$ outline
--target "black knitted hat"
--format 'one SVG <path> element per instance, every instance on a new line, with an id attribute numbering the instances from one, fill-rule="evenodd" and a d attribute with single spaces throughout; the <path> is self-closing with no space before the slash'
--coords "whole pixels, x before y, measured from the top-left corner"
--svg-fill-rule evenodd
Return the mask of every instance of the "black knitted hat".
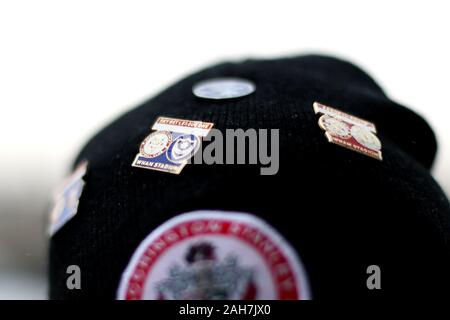
<path id="1" fill-rule="evenodd" d="M 216 65 L 187 77 L 118 119 L 97 134 L 82 150 L 73 167 L 86 159 L 89 168 L 84 176 L 85 185 L 79 201 L 77 214 L 52 236 L 50 248 L 50 297 L 54 299 L 116 299 L 121 282 L 128 280 L 132 257 L 146 238 L 172 218 L 197 210 L 233 220 L 236 212 L 249 219 L 271 234 L 284 253 L 296 256 L 300 270 L 293 275 L 302 278 L 301 289 L 314 299 L 356 298 L 377 296 L 414 297 L 450 295 L 450 208 L 448 200 L 429 172 L 436 150 L 436 140 L 428 124 L 414 112 L 390 100 L 368 75 L 350 63 L 323 56 L 301 56 L 275 60 L 250 60 Z M 261 175 L 259 165 L 187 164 L 179 175 L 131 166 L 143 140 L 152 132 L 152 126 L 159 116 L 213 123 L 215 129 L 279 129 L 279 171 L 273 175 Z M 199 235 L 195 244 L 179 253 L 172 252 L 171 256 L 179 256 L 179 268 L 166 266 L 167 276 L 177 285 L 175 274 L 188 276 L 196 284 L 204 279 L 192 273 L 193 263 L 200 262 L 203 269 L 212 264 L 238 282 L 235 271 L 242 276 L 248 271 L 246 293 L 241 298 L 258 298 L 258 291 L 264 291 L 253 278 L 264 273 L 255 264 L 247 268 L 244 261 L 251 253 L 238 256 L 220 256 L 220 248 L 227 240 Z M 315 101 L 374 123 L 382 146 L 383 161 L 381 161 L 328 142 L 312 107 Z M 256 89 L 254 93 L 239 98 L 215 100 L 198 98 L 191 90 L 198 82 L 218 77 L 242 78 L 253 82 Z M 81 289 L 67 289 L 67 268 L 75 264 L 81 269 Z M 367 289 L 367 267 L 377 265 L 380 271 L 381 289 Z M 203 293 L 202 297 L 230 297 L 228 288 L 218 286 L 214 292 Z M 154 284 L 160 289 L 171 284 L 162 280 Z"/>

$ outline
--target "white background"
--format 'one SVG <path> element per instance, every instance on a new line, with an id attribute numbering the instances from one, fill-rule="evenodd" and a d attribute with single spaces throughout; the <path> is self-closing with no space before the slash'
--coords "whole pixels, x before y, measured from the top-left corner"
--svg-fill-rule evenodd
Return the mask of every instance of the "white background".
<path id="1" fill-rule="evenodd" d="M 315 52 L 332 54 L 354 61 L 374 76 L 392 98 L 425 116 L 434 128 L 439 138 L 440 150 L 433 174 L 450 195 L 450 151 L 449 100 L 450 50 L 449 44 L 450 12 L 446 1 L 423 1 L 419 4 L 411 1 L 251 1 L 247 0 L 203 1 L 41 1 L 1 0 L 0 6 L 0 298 L 46 298 L 44 219 L 50 192 L 64 174 L 78 150 L 90 136 L 114 118 L 183 76 L 209 64 L 223 60 L 251 57 L 273 57 Z"/>

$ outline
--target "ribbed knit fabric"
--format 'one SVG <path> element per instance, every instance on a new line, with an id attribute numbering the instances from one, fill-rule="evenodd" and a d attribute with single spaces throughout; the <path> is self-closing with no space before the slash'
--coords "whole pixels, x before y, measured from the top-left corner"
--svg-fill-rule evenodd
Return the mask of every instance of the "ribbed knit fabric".
<path id="1" fill-rule="evenodd" d="M 444 294 L 450 296 L 450 205 L 443 192 L 429 173 L 437 149 L 433 131 L 419 115 L 389 99 L 370 77 L 352 64 L 332 58 L 319 56 L 301 56 L 276 60 L 252 60 L 217 65 L 187 77 L 118 119 L 97 134 L 82 150 L 76 161 L 89 160 L 89 166 L 77 214 L 51 239 L 50 258 L 50 297 L 54 299 L 114 299 L 121 275 L 140 242 L 160 224 L 181 213 L 202 209 L 228 210 L 251 213 L 266 220 L 289 241 L 301 257 L 307 271 L 314 299 L 330 299 L 372 297 L 427 297 Z M 280 129 L 280 169 L 275 176 L 261 176 L 259 165 L 188 165 L 177 175 L 130 167 L 142 141 L 151 131 L 151 127 L 158 116 L 213 122 L 216 129 Z M 375 123 L 382 143 L 383 162 L 327 142 L 312 106 L 315 100 Z M 227 76 L 246 78 L 256 83 L 256 91 L 249 96 L 226 100 L 208 100 L 194 97 L 191 86 L 202 80 Z M 382 272 L 382 290 L 369 291 L 366 286 L 366 267 L 373 264 L 379 265 Z M 75 264 L 82 269 L 82 290 L 66 289 L 66 267 Z"/>

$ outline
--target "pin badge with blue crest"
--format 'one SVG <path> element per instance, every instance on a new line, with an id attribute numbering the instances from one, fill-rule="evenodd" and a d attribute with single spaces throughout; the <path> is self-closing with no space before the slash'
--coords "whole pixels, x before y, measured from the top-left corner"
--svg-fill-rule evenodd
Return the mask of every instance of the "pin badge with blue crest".
<path id="1" fill-rule="evenodd" d="M 152 130 L 156 130 L 147 136 L 142 142 L 138 152 L 131 166 L 147 169 L 160 171 L 175 174 L 179 174 L 187 163 L 190 158 L 193 157 L 200 147 L 202 137 L 206 137 L 213 126 L 213 123 L 199 121 L 187 120 L 164 117 L 159 117 L 153 125 Z"/>

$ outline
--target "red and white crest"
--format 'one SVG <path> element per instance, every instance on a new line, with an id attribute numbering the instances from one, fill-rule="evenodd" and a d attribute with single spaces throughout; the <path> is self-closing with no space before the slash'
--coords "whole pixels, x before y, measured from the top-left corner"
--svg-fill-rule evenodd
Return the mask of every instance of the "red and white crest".
<path id="1" fill-rule="evenodd" d="M 211 211 L 197 211 L 180 215 L 166 222 L 152 232 L 139 246 L 122 276 L 118 292 L 118 299 L 135 300 L 162 299 L 190 300 L 197 299 L 211 300 L 215 299 L 234 300 L 285 299 L 311 299 L 305 271 L 297 253 L 271 226 L 255 216 L 242 213 Z"/>
<path id="2" fill-rule="evenodd" d="M 379 160 L 382 160 L 382 144 L 376 134 L 377 132 L 375 125 L 371 122 L 357 117 L 314 101 L 313 107 L 316 114 L 322 114 L 318 123 L 320 127 L 325 131 L 325 135 L 329 142 L 333 143 Z"/>

